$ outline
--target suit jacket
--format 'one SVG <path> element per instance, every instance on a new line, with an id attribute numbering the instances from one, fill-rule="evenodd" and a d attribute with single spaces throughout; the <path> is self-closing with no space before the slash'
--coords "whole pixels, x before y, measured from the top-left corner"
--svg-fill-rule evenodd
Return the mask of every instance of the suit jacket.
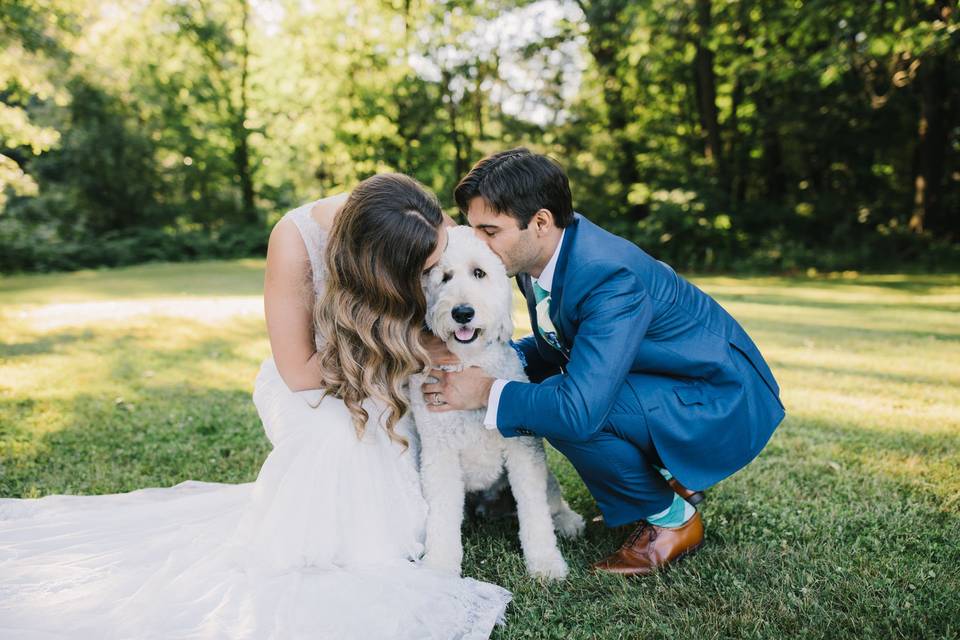
<path id="1" fill-rule="evenodd" d="M 635 245 L 600 228 L 578 213 L 566 231 L 552 282 L 550 312 L 562 349 L 558 352 L 541 338 L 536 323 L 535 300 L 528 274 L 520 274 L 516 281 L 525 295 L 534 333 L 518 342 L 532 383 L 509 382 L 501 393 L 496 421 L 504 436 L 533 434 L 553 439 L 586 442 L 600 429 L 647 429 L 659 456 L 680 482 L 692 489 L 704 489 L 737 470 L 758 454 L 785 415 L 776 380 L 753 341 L 731 315 L 712 298 Z M 631 392 L 643 411 L 623 414 L 618 397 Z"/>

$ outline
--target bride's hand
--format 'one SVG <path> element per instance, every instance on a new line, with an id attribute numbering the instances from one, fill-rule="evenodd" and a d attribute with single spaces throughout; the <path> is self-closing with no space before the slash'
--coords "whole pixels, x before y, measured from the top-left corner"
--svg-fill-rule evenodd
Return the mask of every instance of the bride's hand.
<path id="1" fill-rule="evenodd" d="M 479 367 L 471 366 L 458 371 L 446 371 L 434 370 L 429 373 L 437 382 L 427 382 L 420 387 L 429 412 L 444 412 L 454 410 L 478 409 L 486 407 L 491 388 L 494 379 Z"/>
<path id="2" fill-rule="evenodd" d="M 428 331 L 421 332 L 421 344 L 427 351 L 430 357 L 431 364 L 431 368 L 437 368 L 445 366 L 458 365 L 461 361 L 450 351 L 442 340 Z"/>

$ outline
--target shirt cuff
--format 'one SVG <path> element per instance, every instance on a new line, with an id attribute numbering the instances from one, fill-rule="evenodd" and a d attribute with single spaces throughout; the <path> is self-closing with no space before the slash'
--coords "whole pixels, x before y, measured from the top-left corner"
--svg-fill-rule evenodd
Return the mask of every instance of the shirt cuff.
<path id="1" fill-rule="evenodd" d="M 496 379 L 492 384 L 488 398 L 487 409 L 484 419 L 484 426 L 488 429 L 497 429 L 496 420 L 500 397 L 503 389 L 509 381 L 502 379 Z"/>

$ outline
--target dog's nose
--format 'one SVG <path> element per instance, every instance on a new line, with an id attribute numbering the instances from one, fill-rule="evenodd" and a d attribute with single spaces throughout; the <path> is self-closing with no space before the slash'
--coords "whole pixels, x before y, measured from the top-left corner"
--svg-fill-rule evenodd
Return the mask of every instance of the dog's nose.
<path id="1" fill-rule="evenodd" d="M 451 312 L 453 318 L 457 323 L 465 324 L 469 323 L 473 318 L 475 314 L 475 310 L 471 306 L 462 304 L 454 307 Z"/>

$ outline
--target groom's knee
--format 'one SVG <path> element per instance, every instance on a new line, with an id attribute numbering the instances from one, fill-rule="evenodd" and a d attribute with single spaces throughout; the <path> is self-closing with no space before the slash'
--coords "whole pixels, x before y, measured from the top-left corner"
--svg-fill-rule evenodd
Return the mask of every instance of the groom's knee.
<path id="1" fill-rule="evenodd" d="M 670 501 L 672 492 L 660 474 L 651 466 L 651 462 L 640 448 L 610 432 L 602 431 L 583 443 L 553 438 L 547 440 L 572 463 L 609 523 L 623 523 L 632 521 L 662 510 Z"/>

